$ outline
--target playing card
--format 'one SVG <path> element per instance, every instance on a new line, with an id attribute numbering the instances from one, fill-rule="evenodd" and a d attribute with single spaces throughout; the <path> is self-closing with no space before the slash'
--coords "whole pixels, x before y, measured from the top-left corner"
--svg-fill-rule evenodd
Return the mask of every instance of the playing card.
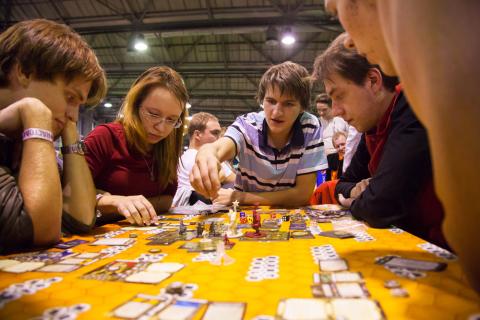
<path id="1" fill-rule="evenodd" d="M 88 241 L 80 239 L 75 239 L 68 241 L 59 243 L 54 246 L 56 248 L 62 249 L 66 249 L 74 247 L 84 243 L 88 243 Z"/>
<path id="2" fill-rule="evenodd" d="M 17 264 L 11 265 L 2 269 L 2 271 L 14 273 L 20 273 L 27 272 L 35 270 L 44 266 L 46 264 L 43 262 L 23 262 Z"/>
<path id="3" fill-rule="evenodd" d="M 151 263 L 146 269 L 147 271 L 152 272 L 163 272 L 172 273 L 176 272 L 180 270 L 184 267 L 184 265 L 179 263 L 169 262 L 171 263 Z"/>
<path id="4" fill-rule="evenodd" d="M 290 233 L 290 237 L 296 239 L 313 239 L 315 238 L 310 231 L 303 230 L 301 231 L 291 231 Z"/>
<path id="5" fill-rule="evenodd" d="M 130 238 L 106 238 L 102 239 L 99 239 L 89 245 L 100 246 L 100 245 L 107 246 L 126 246 L 131 244 L 135 242 L 135 240 Z"/>
<path id="6" fill-rule="evenodd" d="M 142 283 L 151 284 L 155 284 L 159 283 L 170 276 L 172 274 L 165 272 L 156 272 L 140 271 L 142 272 L 135 273 L 125 278 L 125 281 L 128 282 Z"/>
<path id="7" fill-rule="evenodd" d="M 48 265 L 41 268 L 35 271 L 44 272 L 70 272 L 75 270 L 79 268 L 80 267 L 79 265 L 71 264 L 51 264 L 53 265 Z"/>
<path id="8" fill-rule="evenodd" d="M 6 260 L 0 260 L 0 269 L 1 269 L 17 264 L 21 263 L 20 262 L 16 260 L 8 259 L 4 259 Z"/>
<path id="9" fill-rule="evenodd" d="M 345 271 L 341 272 L 328 272 L 314 273 L 313 277 L 314 279 L 314 283 L 324 283 L 347 282 L 364 282 L 362 274 L 359 272 L 352 272 Z"/>
<path id="10" fill-rule="evenodd" d="M 113 314 L 115 317 L 127 319 L 135 319 L 139 317 L 145 312 L 151 308 L 152 308 L 152 304 L 144 302 L 130 301 L 120 306 L 113 311 Z"/>
<path id="11" fill-rule="evenodd" d="M 340 298 L 356 298 L 369 297 L 370 295 L 368 291 L 363 283 L 349 282 L 340 282 L 338 283 L 334 283 L 326 284 L 328 283 L 316 284 L 311 286 L 313 296 L 317 298 L 333 298 L 331 297 Z"/>
<path id="12" fill-rule="evenodd" d="M 320 270 L 325 272 L 342 271 L 348 270 L 348 266 L 346 260 L 342 259 L 333 259 L 329 260 L 319 260 L 319 264 Z"/>
<path id="13" fill-rule="evenodd" d="M 343 239 L 356 237 L 355 236 L 355 235 L 351 233 L 345 231 L 337 230 L 330 230 L 332 231 L 328 231 L 320 232 L 319 235 L 321 236 L 335 238 Z"/>

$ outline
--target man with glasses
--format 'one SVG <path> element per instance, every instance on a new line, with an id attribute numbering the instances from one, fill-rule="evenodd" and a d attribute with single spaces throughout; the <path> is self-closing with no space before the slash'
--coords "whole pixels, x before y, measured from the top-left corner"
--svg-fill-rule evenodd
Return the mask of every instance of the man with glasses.
<path id="1" fill-rule="evenodd" d="M 219 139 L 221 132 L 221 128 L 217 117 L 209 113 L 201 112 L 193 115 L 190 121 L 188 132 L 190 141 L 189 144 L 189 149 L 186 150 L 181 157 L 177 172 L 178 178 L 178 188 L 173 201 L 173 206 L 193 205 L 199 200 L 210 205 L 211 201 L 194 191 L 190 183 L 189 177 L 195 162 L 195 158 L 200 147 L 206 144 L 215 142 Z M 226 163 L 222 163 L 222 169 L 221 180 L 223 187 L 227 184 L 233 185 L 235 179 L 235 175 Z"/>

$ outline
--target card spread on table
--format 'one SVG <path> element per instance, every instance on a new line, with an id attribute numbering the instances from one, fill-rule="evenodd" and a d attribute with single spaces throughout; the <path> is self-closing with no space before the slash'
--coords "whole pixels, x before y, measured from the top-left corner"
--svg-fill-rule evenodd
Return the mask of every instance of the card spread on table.
<path id="1" fill-rule="evenodd" d="M 96 241 L 90 244 L 90 245 L 101 246 L 99 245 L 112 246 L 126 246 L 131 244 L 136 241 L 135 240 L 130 238 L 102 238 L 104 239 L 99 239 Z"/>

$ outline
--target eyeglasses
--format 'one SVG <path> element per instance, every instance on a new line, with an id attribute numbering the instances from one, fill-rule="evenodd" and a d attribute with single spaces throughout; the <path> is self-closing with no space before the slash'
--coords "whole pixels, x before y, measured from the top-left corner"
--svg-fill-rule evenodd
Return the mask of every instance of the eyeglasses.
<path id="1" fill-rule="evenodd" d="M 171 119 L 162 117 L 158 115 L 150 113 L 141 107 L 140 110 L 147 120 L 154 126 L 156 126 L 162 123 L 163 123 L 168 126 L 175 128 L 179 128 L 182 124 L 182 120 L 180 118 L 176 119 Z"/>

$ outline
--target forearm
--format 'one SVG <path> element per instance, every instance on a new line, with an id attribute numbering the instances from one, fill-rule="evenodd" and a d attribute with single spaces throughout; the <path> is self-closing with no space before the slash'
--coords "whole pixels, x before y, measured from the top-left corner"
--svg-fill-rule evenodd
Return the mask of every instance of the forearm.
<path id="1" fill-rule="evenodd" d="M 60 177 L 58 171 L 53 144 L 48 141 L 37 139 L 31 139 L 24 142 L 23 147 L 21 164 L 18 181 L 19 188 L 23 196 L 25 208 L 32 220 L 34 235 L 33 241 L 35 245 L 48 245 L 57 242 L 60 236 L 62 203 Z"/>
<path id="2" fill-rule="evenodd" d="M 157 213 L 167 212 L 170 208 L 173 200 L 173 197 L 169 195 L 160 195 L 160 196 L 149 198 L 146 199 L 152 204 L 154 208 Z"/>
<path id="3" fill-rule="evenodd" d="M 92 225 L 95 217 L 96 196 L 96 191 L 89 167 L 83 155 L 73 153 L 64 155 L 63 184 L 63 210 L 77 220 L 82 223 L 88 226 Z M 78 134 L 76 130 L 76 125 L 72 122 L 67 125 L 62 136 L 63 145 L 69 145 L 73 144 L 79 140 Z"/>
<path id="4" fill-rule="evenodd" d="M 234 191 L 233 196 L 234 200 L 238 200 L 242 205 L 267 205 L 286 206 L 290 207 L 309 205 L 309 199 L 313 191 L 313 187 L 309 192 L 305 192 L 305 190 L 294 188 L 284 190 L 268 192 L 248 192 Z"/>

